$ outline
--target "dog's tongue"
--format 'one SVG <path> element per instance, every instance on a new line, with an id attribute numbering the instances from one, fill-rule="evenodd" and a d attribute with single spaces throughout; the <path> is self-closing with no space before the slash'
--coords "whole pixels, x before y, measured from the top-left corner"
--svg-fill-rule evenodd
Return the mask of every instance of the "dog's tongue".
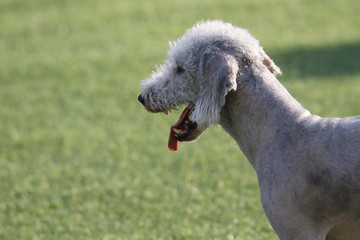
<path id="1" fill-rule="evenodd" d="M 191 110 L 191 108 L 190 107 L 186 107 L 184 111 L 182 113 L 178 121 L 175 125 L 171 126 L 170 131 L 169 139 L 168 144 L 168 148 L 172 151 L 176 151 L 178 148 L 178 142 L 175 136 L 175 132 L 174 129 L 182 130 L 183 129 L 185 125 L 185 121 L 188 121 L 189 119 L 189 114 Z"/>

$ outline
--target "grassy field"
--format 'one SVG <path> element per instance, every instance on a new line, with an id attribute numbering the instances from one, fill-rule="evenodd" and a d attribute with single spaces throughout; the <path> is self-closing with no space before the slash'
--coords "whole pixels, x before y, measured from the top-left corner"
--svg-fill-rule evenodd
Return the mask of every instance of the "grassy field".
<path id="1" fill-rule="evenodd" d="M 255 173 L 232 139 L 218 127 L 211 128 L 194 144 L 181 144 L 178 152 L 170 152 L 167 148 L 168 127 L 178 119 L 178 111 L 169 116 L 148 114 L 137 101 L 140 80 L 146 78 L 154 68 L 164 60 L 169 41 L 177 38 L 196 22 L 203 19 L 222 19 L 247 29 L 260 40 L 266 51 L 282 69 L 284 73 L 279 79 L 299 101 L 312 112 L 324 116 L 341 116 L 360 115 L 360 4 L 355 0 L 299 0 L 295 1 L 277 0 L 270 1 L 214 0 L 209 1 L 167 0 L 103 0 L 52 1 L 38 0 L 0 0 L 0 239 L 239 239 L 277 239 L 262 210 Z"/>

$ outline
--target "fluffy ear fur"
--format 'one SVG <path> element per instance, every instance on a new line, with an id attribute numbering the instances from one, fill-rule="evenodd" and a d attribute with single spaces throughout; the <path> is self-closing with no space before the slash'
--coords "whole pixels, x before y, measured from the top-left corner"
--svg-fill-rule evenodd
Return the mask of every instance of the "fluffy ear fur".
<path id="1" fill-rule="evenodd" d="M 197 122 L 198 126 L 208 127 L 213 124 L 217 124 L 219 121 L 221 108 L 225 105 L 225 98 L 228 92 L 237 90 L 236 78 L 238 70 L 238 64 L 234 56 L 228 54 L 220 51 L 209 50 L 202 55 L 200 66 L 201 83 L 199 97 L 195 105 L 195 109 L 191 116 L 191 120 Z"/>
<path id="2" fill-rule="evenodd" d="M 279 67 L 275 65 L 275 64 L 265 52 L 262 48 L 261 51 L 261 55 L 263 58 L 262 63 L 263 61 L 263 64 L 267 67 L 269 71 L 275 75 L 275 76 L 281 74 L 281 71 Z"/>

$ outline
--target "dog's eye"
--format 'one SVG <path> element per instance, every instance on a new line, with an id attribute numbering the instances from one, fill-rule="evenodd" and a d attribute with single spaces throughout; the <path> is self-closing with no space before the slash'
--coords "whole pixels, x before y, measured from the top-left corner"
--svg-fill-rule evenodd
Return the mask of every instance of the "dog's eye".
<path id="1" fill-rule="evenodd" d="M 183 68 L 180 66 L 178 66 L 176 72 L 177 74 L 181 74 L 181 73 L 185 72 L 184 68 Z"/>

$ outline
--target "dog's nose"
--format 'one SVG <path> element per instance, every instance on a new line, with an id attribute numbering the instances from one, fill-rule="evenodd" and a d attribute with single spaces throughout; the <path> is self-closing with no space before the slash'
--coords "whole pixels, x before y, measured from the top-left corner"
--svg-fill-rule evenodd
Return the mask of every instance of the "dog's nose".
<path id="1" fill-rule="evenodd" d="M 145 104 L 145 100 L 141 94 L 138 96 L 138 98 L 139 102 L 143 104 L 144 106 Z"/>

